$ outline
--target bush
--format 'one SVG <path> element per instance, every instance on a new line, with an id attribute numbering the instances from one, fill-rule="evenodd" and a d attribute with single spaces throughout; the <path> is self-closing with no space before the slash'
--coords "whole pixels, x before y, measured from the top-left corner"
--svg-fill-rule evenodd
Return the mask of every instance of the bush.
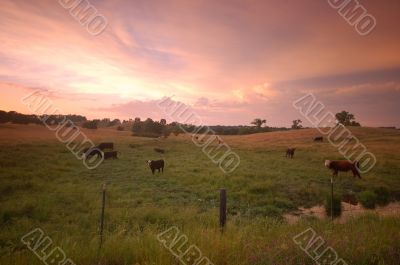
<path id="1" fill-rule="evenodd" d="M 118 126 L 117 129 L 119 131 L 124 131 L 124 127 L 122 126 Z"/>
<path id="2" fill-rule="evenodd" d="M 333 216 L 336 217 L 337 217 L 341 216 L 342 211 L 341 198 L 337 197 L 339 196 L 334 195 L 333 198 Z M 326 198 L 324 207 L 326 212 L 327 216 L 331 216 L 332 197 L 330 193 Z"/>
<path id="3" fill-rule="evenodd" d="M 377 187 L 379 188 L 375 188 L 374 191 L 376 195 L 377 196 L 376 201 L 378 205 L 383 206 L 387 205 L 390 201 L 390 194 L 389 190 L 385 187 Z"/>
<path id="4" fill-rule="evenodd" d="M 358 199 L 364 208 L 370 209 L 374 209 L 376 207 L 377 199 L 377 195 L 372 191 L 368 190 L 366 191 L 360 192 L 358 195 Z"/>
<path id="5" fill-rule="evenodd" d="M 357 205 L 358 203 L 357 197 L 355 193 L 352 191 L 351 191 L 344 193 L 342 196 L 342 201 L 352 205 Z"/>

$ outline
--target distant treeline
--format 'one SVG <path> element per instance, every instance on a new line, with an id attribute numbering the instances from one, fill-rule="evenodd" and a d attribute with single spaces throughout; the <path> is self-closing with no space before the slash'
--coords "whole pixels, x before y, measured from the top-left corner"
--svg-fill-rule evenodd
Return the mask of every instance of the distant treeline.
<path id="1" fill-rule="evenodd" d="M 31 115 L 23 114 L 13 111 L 5 112 L 7 111 L 1 111 L 0 109 L 0 123 L 9 123 L 7 122 L 18 124 L 38 124 L 42 125 L 43 123 L 39 117 L 35 115 Z M 51 124 L 58 124 L 66 119 L 68 119 L 72 121 L 73 122 L 82 122 L 87 121 L 86 117 L 78 115 L 50 115 L 46 116 L 44 115 L 40 117 L 42 118 L 46 118 L 46 123 Z"/>
<path id="2" fill-rule="evenodd" d="M 23 114 L 13 111 L 0 111 L 0 123 L 30 124 L 28 123 L 43 125 L 42 119 L 46 119 L 46 124 L 59 124 L 67 120 L 71 121 L 76 125 L 84 128 L 93 129 L 109 127 L 116 127 L 117 130 L 124 131 L 132 131 L 133 135 L 147 137 L 152 137 L 169 136 L 171 133 L 176 135 L 187 132 L 192 133 L 197 133 L 201 134 L 208 133 L 220 135 L 242 135 L 267 132 L 291 130 L 289 128 L 281 127 L 273 127 L 265 126 L 266 120 L 258 118 L 251 122 L 254 126 L 238 125 L 240 126 L 225 126 L 221 125 L 197 127 L 193 125 L 184 124 L 180 124 L 176 122 L 167 123 L 164 118 L 159 121 L 155 121 L 149 118 L 143 121 L 139 118 L 120 121 L 119 119 L 110 120 L 109 118 L 89 120 L 84 116 L 78 115 L 45 115 L 41 117 L 34 115 Z M 361 126 L 355 120 L 354 115 L 345 111 L 336 114 L 337 121 L 347 126 Z M 292 129 L 302 129 L 301 120 L 298 119 L 293 121 Z"/>
<path id="3" fill-rule="evenodd" d="M 72 121 L 75 125 L 80 126 L 91 129 L 96 129 L 99 127 L 108 127 L 122 124 L 118 119 L 111 121 L 110 119 L 94 120 L 88 120 L 85 116 L 69 114 L 71 115 L 45 115 L 39 116 L 33 115 L 23 114 L 13 111 L 6 112 L 0 110 L 0 123 L 28 124 L 33 124 L 44 125 L 42 120 L 46 120 L 46 124 L 51 124 L 56 125 L 61 123 L 67 120 Z"/>
<path id="4" fill-rule="evenodd" d="M 168 136 L 172 134 L 176 135 L 187 132 L 198 132 L 199 134 L 208 132 L 223 135 L 240 135 L 276 131 L 289 130 L 286 128 L 261 127 L 255 126 L 221 126 L 223 125 L 198 127 L 193 125 L 181 124 L 174 122 L 167 124 L 166 120 L 155 121 L 149 118 L 143 121 L 139 118 L 121 121 L 117 119 L 112 120 L 107 118 L 101 119 L 88 120 L 85 116 L 77 115 L 49 115 L 40 117 L 46 119 L 46 123 L 56 125 L 68 120 L 72 121 L 76 125 L 84 128 L 93 129 L 109 127 L 117 127 L 118 130 L 131 130 L 135 136 L 152 137 Z M 6 112 L 0 110 L 0 123 L 29 124 L 34 124 L 43 125 L 43 122 L 35 115 L 23 114 L 13 111 Z"/>
<path id="5" fill-rule="evenodd" d="M 215 126 L 210 126 L 210 127 L 216 134 L 221 135 L 241 135 L 258 133 L 263 132 L 284 131 L 289 129 L 285 127 L 271 127 L 265 126 L 267 127 L 247 126 L 240 125 L 238 126 L 224 126 L 219 125 Z"/>
<path id="6" fill-rule="evenodd" d="M 224 126 L 220 125 L 214 126 L 197 126 L 185 124 L 181 124 L 174 122 L 167 124 L 165 119 L 161 119 L 160 121 L 154 121 L 149 118 L 142 122 L 140 118 L 136 118 L 133 122 L 132 129 L 133 134 L 136 136 L 150 137 L 169 136 L 171 133 L 175 135 L 188 132 L 202 134 L 207 133 L 221 135 L 241 135 L 258 133 L 263 132 L 267 132 L 289 130 L 289 129 L 284 127 L 278 128 L 268 127 L 246 126 Z"/>

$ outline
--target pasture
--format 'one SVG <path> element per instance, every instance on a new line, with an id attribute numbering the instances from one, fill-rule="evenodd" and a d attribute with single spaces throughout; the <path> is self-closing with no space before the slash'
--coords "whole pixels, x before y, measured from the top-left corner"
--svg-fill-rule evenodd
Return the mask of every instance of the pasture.
<path id="1" fill-rule="evenodd" d="M 324 167 L 324 159 L 341 159 L 340 153 L 328 143 L 316 143 L 311 140 L 320 133 L 313 129 L 222 137 L 241 158 L 240 166 L 232 173 L 225 175 L 191 140 L 188 135 L 171 136 L 167 139 L 160 140 L 130 136 L 131 132 L 112 129 L 83 130 L 93 142 L 114 142 L 115 150 L 119 150 L 119 159 L 104 161 L 101 166 L 93 170 L 86 169 L 49 130 L 43 127 L 34 125 L 0 125 L 0 264 L 20 265 L 43 263 L 19 241 L 22 236 L 36 227 L 43 229 L 52 239 L 55 244 L 61 247 L 76 264 L 85 265 L 101 263 L 110 265 L 135 264 L 145 265 L 180 264 L 157 240 L 156 235 L 171 226 L 176 226 L 215 264 L 311 264 L 312 260 L 293 243 L 292 237 L 311 226 L 350 264 L 397 264 L 400 257 L 400 216 L 384 217 L 368 214 L 332 226 L 329 220 L 318 220 L 314 218 L 301 218 L 296 224 L 288 224 L 282 216 L 301 207 L 309 208 L 323 203 L 330 190 L 330 171 Z M 354 179 L 351 173 L 340 173 L 335 185 L 335 193 L 339 194 L 384 188 L 389 192 L 390 200 L 400 200 L 400 131 L 389 129 L 355 128 L 351 131 L 377 158 L 378 163 L 372 171 L 362 176 L 362 180 Z M 226 188 L 228 199 L 228 220 L 225 232 L 221 234 L 218 227 L 219 188 Z M 106 186 L 105 228 L 103 248 L 98 251 L 100 217 L 102 198 L 102 186 L 105 182 Z M 146 161 L 164 159 L 166 163 L 164 173 L 152 175 Z M 293 160 L 284 157 L 287 147 L 297 147 Z M 154 147 L 165 150 L 164 154 L 155 152 Z"/>

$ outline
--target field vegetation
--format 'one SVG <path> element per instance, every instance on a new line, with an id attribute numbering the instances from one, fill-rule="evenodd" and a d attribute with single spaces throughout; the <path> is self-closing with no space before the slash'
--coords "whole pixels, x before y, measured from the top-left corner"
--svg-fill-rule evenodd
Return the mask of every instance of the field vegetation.
<path id="1" fill-rule="evenodd" d="M 328 219 L 302 218 L 296 224 L 288 224 L 283 215 L 299 208 L 323 205 L 330 190 L 330 171 L 324 167 L 324 159 L 342 159 L 339 153 L 328 143 L 313 143 L 312 138 L 319 135 L 316 129 L 308 129 L 263 133 L 241 136 L 224 136 L 223 138 L 241 158 L 240 166 L 232 174 L 225 174 L 193 143 L 188 135 L 171 135 L 166 139 L 133 137 L 132 132 L 113 129 L 83 130 L 95 143 L 111 140 L 120 154 L 119 160 L 106 160 L 98 169 L 88 170 L 44 126 L 1 124 L 0 132 L 0 265 L 42 264 L 40 260 L 19 241 L 23 235 L 37 227 L 43 229 L 66 253 L 76 264 L 149 265 L 179 264 L 172 254 L 158 242 L 156 235 L 172 226 L 178 227 L 188 238 L 190 244 L 194 244 L 215 264 L 237 265 L 242 264 L 311 264 L 311 260 L 291 239 L 310 226 L 328 242 L 348 264 L 395 265 L 400 259 L 400 216 L 361 215 L 346 222 L 332 225 Z M 351 128 L 353 133 L 377 158 L 378 164 L 361 180 L 353 178 L 351 174 L 339 173 L 339 178 L 335 180 L 335 194 L 340 197 L 350 192 L 368 203 L 373 198 L 379 205 L 400 199 L 400 131 L 391 129 L 357 128 Z M 228 223 L 223 235 L 218 228 L 219 191 L 225 187 L 228 195 Z M 103 248 L 99 251 L 99 230 L 103 184 L 106 184 L 105 229 Z M 145 161 L 150 159 L 166 159 L 165 173 L 152 175 Z M 297 147 L 294 159 L 284 158 L 287 147 Z M 154 152 L 154 147 L 165 149 L 165 155 Z"/>

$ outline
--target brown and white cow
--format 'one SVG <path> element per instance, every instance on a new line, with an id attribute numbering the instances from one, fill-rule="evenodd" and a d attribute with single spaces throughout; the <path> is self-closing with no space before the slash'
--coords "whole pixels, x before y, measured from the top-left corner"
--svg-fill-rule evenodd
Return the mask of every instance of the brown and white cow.
<path id="1" fill-rule="evenodd" d="M 333 176 L 337 176 L 339 171 L 344 172 L 352 171 L 354 177 L 359 177 L 361 180 L 361 177 L 358 169 L 359 167 L 359 162 L 357 161 L 353 162 L 346 160 L 336 160 L 330 161 L 332 160 L 326 160 L 325 162 L 325 166 L 333 171 Z"/>
<path id="2" fill-rule="evenodd" d="M 155 170 L 159 170 L 157 171 L 160 172 L 160 169 L 163 174 L 164 166 L 164 160 L 148 160 L 147 162 L 151 170 L 153 175 L 154 175 Z"/>

